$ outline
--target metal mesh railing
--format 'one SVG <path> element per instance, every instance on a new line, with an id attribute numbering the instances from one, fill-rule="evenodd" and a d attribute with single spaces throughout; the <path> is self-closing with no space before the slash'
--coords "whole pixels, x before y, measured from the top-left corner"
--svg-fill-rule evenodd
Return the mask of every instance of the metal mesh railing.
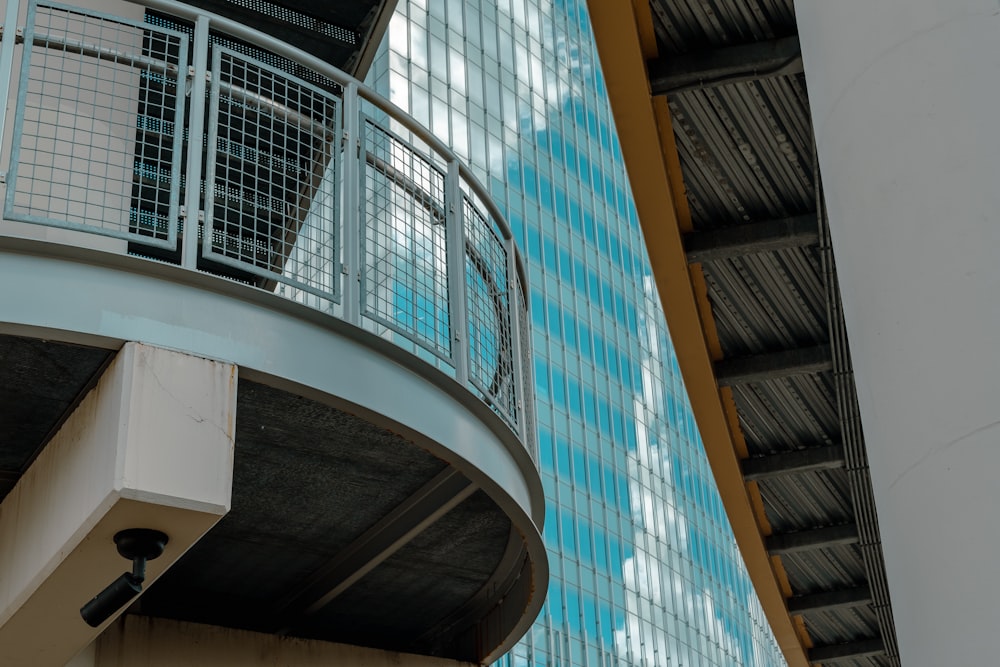
<path id="1" fill-rule="evenodd" d="M 19 77 L 8 77 L 17 110 L 10 123 L 0 107 L 0 122 L 12 144 L 3 218 L 124 239 L 128 243 L 96 245 L 104 250 L 148 257 L 243 282 L 328 313 L 380 335 L 441 369 L 475 394 L 515 430 L 532 452 L 530 345 L 522 269 L 507 225 L 480 185 L 441 142 L 397 108 L 340 71 L 273 38 L 182 3 L 150 0 L 145 22 L 34 0 L 28 7 Z M 13 72 L 13 29 L 4 25 L 2 69 Z"/>
<path id="2" fill-rule="evenodd" d="M 203 236 L 202 256 L 264 278 L 266 287 L 269 281 L 281 283 L 334 300 L 337 295 L 337 172 L 339 100 L 329 93 L 227 48 L 215 46 L 213 58 L 206 161 L 205 226 L 211 232 Z"/>
<path id="3" fill-rule="evenodd" d="M 179 184 L 173 176 L 180 173 L 181 150 L 172 119 L 183 116 L 185 97 L 178 94 L 179 76 L 187 73 L 187 36 L 167 29 L 151 29 L 143 24 L 57 5 L 36 4 L 29 10 L 14 131 L 19 140 L 13 146 L 6 206 L 8 218 L 138 240 L 150 245 L 171 246 L 176 243 Z M 143 156 L 157 154 L 158 162 L 150 165 Z"/>
<path id="4" fill-rule="evenodd" d="M 507 268 L 507 254 L 503 239 L 470 196 L 462 196 L 463 227 L 466 233 L 466 304 L 469 345 L 469 378 L 499 414 L 513 424 L 517 421 L 516 395 L 510 317 L 509 280 Z"/>
<path id="5" fill-rule="evenodd" d="M 365 154 L 364 187 L 364 216 L 368 221 L 363 238 L 362 313 L 389 328 L 404 334 L 429 351 L 447 359 L 451 358 L 451 331 L 448 290 L 445 175 L 408 143 L 370 120 L 365 121 L 362 149 Z"/>

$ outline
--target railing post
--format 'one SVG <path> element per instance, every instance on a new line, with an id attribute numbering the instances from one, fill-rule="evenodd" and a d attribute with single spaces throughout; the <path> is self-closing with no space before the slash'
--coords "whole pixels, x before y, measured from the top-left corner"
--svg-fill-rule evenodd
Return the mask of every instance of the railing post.
<path id="1" fill-rule="evenodd" d="M 522 318 L 522 290 L 524 286 L 519 274 L 516 258 L 517 248 L 512 237 L 506 237 L 504 241 L 507 263 L 507 272 L 508 308 L 510 315 L 510 342 L 512 369 L 514 376 L 514 386 L 516 421 L 520 438 L 534 458 L 533 434 L 528 431 L 531 427 L 526 395 L 527 379 L 522 347 L 522 326 L 526 325 Z M 526 294 L 523 302 L 527 308 L 528 299 Z"/>
<path id="2" fill-rule="evenodd" d="M 7 0 L 6 11 L 4 16 L 3 33 L 3 39 L 0 45 L 0 102 L 3 106 L 0 110 L 0 146 L 2 146 L 6 126 L 7 110 L 9 106 L 10 83 L 13 78 L 13 68 L 14 52 L 17 24 L 20 8 L 20 0 Z M 5 175 L 10 163 L 0 165 L 0 169 Z"/>
<path id="3" fill-rule="evenodd" d="M 344 321 L 360 326 L 361 316 L 361 275 L 362 269 L 361 240 L 366 222 L 363 214 L 360 190 L 363 186 L 362 175 L 365 148 L 362 143 L 359 94 L 357 83 L 352 81 L 343 90 L 343 173 L 341 198 L 342 212 L 341 216 L 343 253 L 342 270 L 342 300 Z"/>
<path id="4" fill-rule="evenodd" d="M 199 206 L 203 151 L 202 140 L 205 124 L 206 77 L 208 68 L 209 30 L 209 18 L 201 15 L 196 19 L 193 37 L 193 55 L 189 70 L 192 77 L 190 92 L 187 163 L 186 167 L 185 218 L 185 231 L 182 243 L 182 266 L 192 269 L 196 268 L 198 252 Z M 205 183 L 206 196 L 210 196 L 214 183 Z M 208 146 L 209 155 L 215 148 Z M 211 215 L 211 211 L 205 211 L 206 217 Z M 210 230 L 206 228 L 205 235 L 210 234 Z"/>
<path id="5" fill-rule="evenodd" d="M 466 293 L 466 243 L 464 229 L 464 217 L 462 192 L 460 186 L 460 172 L 458 162 L 453 159 L 448 161 L 445 185 L 447 259 L 450 321 L 452 348 L 452 357 L 458 382 L 465 386 L 469 384 L 469 356 L 471 351 Z"/>

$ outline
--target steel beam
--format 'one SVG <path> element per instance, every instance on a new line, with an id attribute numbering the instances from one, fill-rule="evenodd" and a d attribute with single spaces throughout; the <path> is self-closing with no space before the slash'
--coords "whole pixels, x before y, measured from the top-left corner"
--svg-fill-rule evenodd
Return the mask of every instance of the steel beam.
<path id="1" fill-rule="evenodd" d="M 816 214 L 810 214 L 801 216 L 740 224 L 713 230 L 695 232 L 685 235 L 684 244 L 689 263 L 707 262 L 736 257 L 744 255 L 819 244 L 819 232 Z"/>
<path id="2" fill-rule="evenodd" d="M 647 62 L 651 92 L 655 96 L 753 80 L 801 73 L 803 68 L 798 36 L 794 36 L 699 52 L 661 57 Z"/>
<path id="3" fill-rule="evenodd" d="M 852 588 L 794 596 L 787 600 L 789 613 L 799 614 L 845 608 L 864 606 L 872 603 L 872 596 L 867 585 Z"/>
<path id="4" fill-rule="evenodd" d="M 808 654 L 810 662 L 827 664 L 870 656 L 885 654 L 884 641 L 880 638 L 873 638 L 857 641 L 816 647 L 809 649 Z"/>
<path id="5" fill-rule="evenodd" d="M 320 610 L 352 585 L 476 491 L 478 487 L 454 468 L 448 467 L 436 476 L 347 546 L 328 563 L 310 576 L 277 606 L 281 630 L 289 630 L 303 617 Z"/>
<path id="6" fill-rule="evenodd" d="M 716 378 L 719 386 L 731 386 L 778 379 L 791 376 L 816 373 L 832 369 L 832 355 L 830 345 L 817 346 L 721 360 L 715 364 Z"/>
<path id="7" fill-rule="evenodd" d="M 435 638 L 451 636 L 456 628 L 474 627 L 477 621 L 485 617 L 491 606 L 496 606 L 495 595 L 497 591 L 510 591 L 514 586 L 521 571 L 519 565 L 523 563 L 526 555 L 523 540 L 518 530 L 512 525 L 505 551 L 495 571 L 479 591 L 458 608 L 440 620 L 421 635 L 414 643 L 432 642 Z"/>
<path id="8" fill-rule="evenodd" d="M 655 53 L 656 41 L 651 15 L 642 3 L 626 3 L 619 0 L 588 0 L 601 66 L 616 82 L 608 91 L 625 161 L 632 178 L 631 184 L 646 245 L 653 258 L 651 265 L 694 414 L 700 424 L 702 440 L 746 566 L 776 640 L 790 667 L 808 667 L 800 631 L 788 615 L 777 572 L 763 547 L 753 504 L 748 497 L 735 453 L 738 435 L 732 427 L 730 404 L 723 401 L 712 370 L 709 349 L 719 340 L 714 327 L 705 327 L 700 315 L 710 308 L 706 291 L 698 289 L 685 262 L 673 261 L 683 253 L 681 238 L 683 186 L 670 118 L 665 99 L 650 99 L 649 79 L 643 70 L 642 53 Z M 672 199 L 664 196 L 668 191 L 680 195 Z"/>
<path id="9" fill-rule="evenodd" d="M 746 459 L 741 463 L 745 481 L 754 481 L 787 475 L 843 467 L 845 460 L 843 448 L 839 445 L 830 446 L 812 447 L 799 450 Z"/>
<path id="10" fill-rule="evenodd" d="M 766 548 L 771 555 L 787 554 L 819 549 L 834 546 L 857 543 L 859 538 L 856 524 L 846 524 L 773 535 L 766 537 Z"/>

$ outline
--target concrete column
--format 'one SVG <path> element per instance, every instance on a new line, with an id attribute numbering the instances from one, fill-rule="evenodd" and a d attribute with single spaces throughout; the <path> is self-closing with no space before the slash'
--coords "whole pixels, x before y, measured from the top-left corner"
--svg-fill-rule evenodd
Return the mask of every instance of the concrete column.
<path id="1" fill-rule="evenodd" d="M 147 564 L 147 587 L 228 511 L 231 495 L 236 399 L 236 367 L 134 343 L 126 344 L 96 385 L 67 420 L 0 506 L 0 660 L 3 664 L 62 667 L 101 632 L 84 623 L 78 609 L 122 573 L 131 569 L 131 563 L 119 556 L 112 539 L 116 532 L 128 528 L 150 528 L 164 531 L 170 538 L 163 556 Z"/>
<path id="2" fill-rule="evenodd" d="M 112 626 L 97 642 L 95 667 L 228 667 L 273 667 L 280 666 L 311 667 L 400 667 L 473 667 L 472 663 L 363 647 L 284 637 L 141 616 L 126 616 Z"/>
<path id="3" fill-rule="evenodd" d="M 74 657 L 65 667 L 96 667 L 96 657 L 97 641 L 89 645 Z"/>
<path id="4" fill-rule="evenodd" d="M 1000 260 L 1000 137 L 995 116 L 1000 105 L 1000 4 L 995 0 L 796 0 L 795 4 L 811 106 L 866 440 L 902 661 L 905 665 L 990 664 L 996 661 L 995 634 L 1000 585 L 995 566 L 1000 552 L 1000 487 L 995 480 L 1000 463 Z"/>

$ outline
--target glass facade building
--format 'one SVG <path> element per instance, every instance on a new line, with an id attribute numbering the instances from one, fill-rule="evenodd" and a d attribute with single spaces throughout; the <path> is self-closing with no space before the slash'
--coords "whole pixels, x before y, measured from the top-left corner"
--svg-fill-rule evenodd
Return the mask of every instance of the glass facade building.
<path id="1" fill-rule="evenodd" d="M 584 0 L 401 0 L 369 78 L 376 88 L 430 129 L 469 162 L 503 210 L 527 259 L 532 319 L 540 468 L 547 497 L 545 532 L 552 574 L 546 603 L 533 629 L 503 662 L 514 667 L 541 665 L 696 667 L 702 665 L 770 666 L 784 663 L 750 583 L 717 492 L 687 400 L 653 282 L 610 113 Z"/>

